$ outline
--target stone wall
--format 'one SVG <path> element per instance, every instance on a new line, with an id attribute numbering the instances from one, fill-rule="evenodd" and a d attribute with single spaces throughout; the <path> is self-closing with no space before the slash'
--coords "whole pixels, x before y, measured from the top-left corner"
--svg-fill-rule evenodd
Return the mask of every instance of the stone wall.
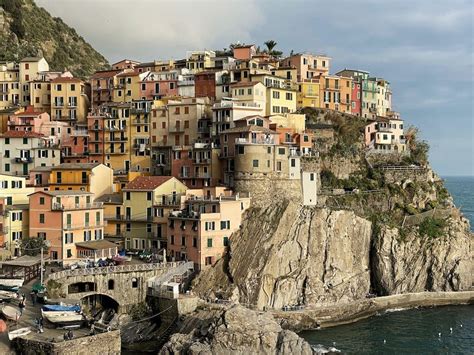
<path id="1" fill-rule="evenodd" d="M 12 341 L 12 346 L 16 353 L 27 355 L 45 354 L 60 355 L 83 355 L 96 354 L 107 355 L 105 354 L 113 355 L 121 353 L 121 338 L 119 330 L 103 333 L 92 336 L 88 336 L 66 341 L 54 342 L 49 342 L 26 338 L 17 338 Z"/>
<path id="2" fill-rule="evenodd" d="M 234 188 L 236 192 L 250 192 L 253 207 L 267 204 L 271 200 L 282 198 L 285 198 L 296 201 L 302 201 L 302 192 L 300 180 L 294 180 L 284 179 L 272 176 L 257 176 L 254 174 L 251 178 L 237 178 L 234 182 Z"/>
<path id="3" fill-rule="evenodd" d="M 405 170 L 381 170 L 384 176 L 385 183 L 394 183 L 399 184 L 408 180 L 415 182 L 434 182 L 439 180 L 439 177 L 430 169 L 409 169 Z"/>

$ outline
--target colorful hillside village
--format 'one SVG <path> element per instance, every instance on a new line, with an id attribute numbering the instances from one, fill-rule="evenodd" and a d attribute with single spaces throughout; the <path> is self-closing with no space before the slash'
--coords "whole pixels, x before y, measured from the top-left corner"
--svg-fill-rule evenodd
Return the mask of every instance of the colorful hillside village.
<path id="1" fill-rule="evenodd" d="M 357 116 L 368 120 L 364 132 L 366 149 L 378 152 L 406 152 L 403 121 L 392 109 L 392 92 L 388 81 L 361 70 L 343 69 L 331 75 L 331 57 L 301 52 L 281 59 L 258 51 L 256 45 L 238 45 L 229 54 L 206 50 L 188 52 L 184 59 L 147 62 L 125 60 L 112 64 L 111 69 L 97 72 L 87 79 L 76 78 L 69 72 L 52 72 L 45 58 L 25 58 L 18 63 L 0 62 L 0 252 L 3 259 L 19 256 L 21 239 L 42 238 L 48 242 L 50 258 L 66 265 L 81 259 L 109 255 L 119 250 L 160 252 L 169 260 L 190 260 L 200 269 L 212 265 L 224 254 L 233 232 L 239 229 L 244 214 L 252 202 L 252 194 L 245 191 L 245 181 L 270 177 L 299 182 L 303 192 L 303 205 L 317 205 L 317 179 L 314 171 L 301 169 L 300 158 L 319 154 L 314 140 L 319 127 L 307 127 L 302 108 L 311 107 Z"/>

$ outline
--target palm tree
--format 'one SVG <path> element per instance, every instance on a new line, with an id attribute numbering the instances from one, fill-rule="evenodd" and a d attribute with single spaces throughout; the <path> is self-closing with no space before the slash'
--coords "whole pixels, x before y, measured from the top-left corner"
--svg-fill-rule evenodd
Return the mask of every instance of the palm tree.
<path id="1" fill-rule="evenodd" d="M 283 52 L 275 50 L 274 48 L 275 48 L 277 44 L 278 43 L 273 40 L 271 40 L 264 42 L 264 43 L 267 48 L 267 51 L 269 55 L 276 57 L 280 57 L 283 53 Z"/>
<path id="2" fill-rule="evenodd" d="M 264 43 L 267 48 L 269 54 L 272 54 L 274 48 L 275 48 L 277 44 L 278 43 L 273 40 L 269 40 L 265 42 Z"/>

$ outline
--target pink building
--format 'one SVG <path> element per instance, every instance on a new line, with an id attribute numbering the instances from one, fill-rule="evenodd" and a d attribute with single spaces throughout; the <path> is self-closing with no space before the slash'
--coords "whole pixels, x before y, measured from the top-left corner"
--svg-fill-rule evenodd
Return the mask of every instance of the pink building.
<path id="1" fill-rule="evenodd" d="M 282 60 L 281 65 L 285 67 L 292 67 L 297 69 L 297 77 L 298 83 L 305 79 L 310 79 L 314 77 L 316 78 L 320 75 L 325 75 L 329 74 L 330 64 L 331 58 L 327 56 L 323 55 L 318 55 L 307 53 L 298 53 L 286 58 Z"/>
<path id="2" fill-rule="evenodd" d="M 164 97 L 178 96 L 178 71 L 170 71 L 168 72 L 150 72 L 140 83 L 140 97 L 149 100 L 156 99 L 160 99 Z"/>
<path id="3" fill-rule="evenodd" d="M 28 106 L 25 111 L 17 114 L 11 115 L 8 117 L 7 126 L 9 131 L 30 131 L 40 133 L 40 129 L 41 125 L 45 123 L 50 121 L 50 116 L 47 112 L 43 112 L 35 111 L 33 106 Z"/>
<path id="4" fill-rule="evenodd" d="M 256 46 L 254 45 L 241 45 L 243 46 L 238 46 L 234 48 L 233 49 L 233 55 L 235 59 L 242 60 L 246 60 L 250 59 L 254 56 L 256 55 Z"/>
<path id="5" fill-rule="evenodd" d="M 79 242 L 82 249 L 87 248 L 87 243 L 93 241 L 102 240 L 104 234 L 103 230 L 104 224 L 102 203 L 93 202 L 94 198 L 94 194 L 83 191 L 39 191 L 29 195 L 29 206 L 30 210 L 29 231 L 30 237 L 36 237 L 46 239 L 50 244 L 50 253 L 51 259 L 61 261 L 67 264 L 74 262 L 81 258 L 78 252 L 78 246 Z M 112 247 L 110 244 L 106 249 Z"/>
<path id="6" fill-rule="evenodd" d="M 217 188 L 213 190 L 209 189 L 193 196 L 188 192 L 184 210 L 170 212 L 167 233 L 168 239 L 167 248 L 169 256 L 175 260 L 184 260 L 193 261 L 197 268 L 201 269 L 212 265 L 223 256 L 231 241 L 230 236 L 240 227 L 243 213 L 251 205 L 249 196 L 244 197 L 238 194 L 232 195 L 227 191 Z"/>

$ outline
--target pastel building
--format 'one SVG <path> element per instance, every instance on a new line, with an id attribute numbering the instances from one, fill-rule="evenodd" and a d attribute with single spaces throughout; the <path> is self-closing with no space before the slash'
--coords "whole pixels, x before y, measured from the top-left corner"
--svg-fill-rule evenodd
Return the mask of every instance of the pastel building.
<path id="1" fill-rule="evenodd" d="M 184 208 L 179 211 L 171 212 L 168 218 L 168 242 L 167 247 L 168 255 L 174 260 L 182 260 L 193 261 L 198 270 L 211 266 L 223 256 L 231 242 L 232 235 L 240 226 L 243 214 L 250 205 L 250 198 L 216 188 L 215 190 L 200 196 L 188 195 Z"/>
<path id="2" fill-rule="evenodd" d="M 320 107 L 320 81 L 319 77 L 315 77 L 310 79 L 304 79 L 300 82 L 298 84 L 297 104 L 297 108 L 308 107 Z"/>
<path id="3" fill-rule="evenodd" d="M 169 97 L 178 96 L 178 88 L 179 72 L 176 70 L 166 72 L 150 72 L 139 82 L 140 88 L 140 99 L 160 99 L 164 97 Z"/>
<path id="4" fill-rule="evenodd" d="M 51 80 L 51 116 L 53 120 L 69 122 L 73 124 L 77 122 L 85 122 L 90 103 L 85 90 L 85 85 L 83 81 L 77 78 L 65 77 L 59 77 Z"/>
<path id="5" fill-rule="evenodd" d="M 180 181 L 174 177 L 170 176 L 142 176 L 136 178 L 124 187 L 123 191 L 123 206 L 125 214 L 124 218 L 125 222 L 125 247 L 128 249 L 140 250 L 147 249 L 161 249 L 166 241 L 166 225 L 167 221 L 165 212 L 169 212 L 170 209 L 179 208 L 181 195 L 185 194 L 187 187 Z"/>
<path id="6" fill-rule="evenodd" d="M 50 140 L 44 137 L 43 134 L 30 131 L 6 131 L 0 138 L 0 150 L 2 153 L 0 156 L 0 171 L 9 174 L 24 176 L 28 176 L 31 169 L 40 166 L 52 166 L 60 164 L 60 151 L 58 147 L 53 145 Z"/>
<path id="7" fill-rule="evenodd" d="M 283 66 L 296 68 L 297 72 L 297 81 L 301 82 L 305 79 L 310 79 L 318 77 L 320 75 L 325 75 L 329 74 L 331 58 L 325 55 L 321 55 L 306 53 L 299 53 L 290 56 L 282 60 Z"/>
<path id="8" fill-rule="evenodd" d="M 287 79 L 269 74 L 259 74 L 255 75 L 252 75 L 252 81 L 257 81 L 262 83 L 266 88 L 266 115 L 285 113 L 296 111 L 297 92 Z"/>
<path id="9" fill-rule="evenodd" d="M 14 62 L 4 62 L 0 64 L 0 109 L 3 109 L 20 105 L 20 99 L 21 93 L 19 71 L 19 64 Z"/>
<path id="10" fill-rule="evenodd" d="M 349 77 L 344 77 L 331 75 L 320 78 L 320 91 L 321 107 L 346 113 L 351 113 L 352 91 L 352 79 Z"/>
<path id="11" fill-rule="evenodd" d="M 238 60 L 247 60 L 252 58 L 253 56 L 257 54 L 256 46 L 254 44 L 250 45 L 240 45 L 236 46 L 232 49 L 233 51 L 233 57 Z"/>
<path id="12" fill-rule="evenodd" d="M 117 75 L 123 72 L 121 69 L 111 70 L 98 71 L 94 73 L 90 79 L 91 89 L 91 107 L 97 107 L 104 103 L 111 102 L 113 99 L 114 88 L 118 85 L 118 80 Z"/>
<path id="13" fill-rule="evenodd" d="M 22 237 L 29 237 L 28 224 L 29 220 L 28 201 L 28 195 L 35 190 L 31 187 L 27 186 L 27 182 L 25 177 L 15 176 L 4 174 L 0 174 L 0 221 L 2 225 L 0 229 L 0 254 L 2 257 L 19 256 L 20 252 L 19 248 Z"/>
<path id="14" fill-rule="evenodd" d="M 391 117 L 378 117 L 374 120 L 366 125 L 364 133 L 365 133 L 365 143 L 367 147 L 376 152 L 388 153 L 393 152 L 403 153 L 407 152 L 406 140 L 404 134 L 404 121 L 396 116 Z"/>
<path id="15" fill-rule="evenodd" d="M 29 196 L 30 221 L 29 228 L 30 236 L 44 239 L 50 243 L 49 251 L 51 259 L 66 264 L 74 262 L 85 257 L 80 254 L 80 249 L 87 249 L 88 244 L 94 241 L 102 240 L 104 235 L 104 230 L 103 208 L 102 203 L 94 202 L 94 194 L 89 192 L 81 191 L 38 191 Z"/>
<path id="16" fill-rule="evenodd" d="M 63 163 L 52 168 L 49 182 L 50 190 L 55 191 L 61 190 L 66 191 L 75 190 L 87 192 L 91 192 L 94 196 L 98 197 L 104 194 L 108 194 L 112 193 L 114 188 L 113 177 L 113 170 L 103 164 L 95 163 L 84 163 L 80 164 L 72 163 Z"/>
<path id="17" fill-rule="evenodd" d="M 19 64 L 19 71 L 20 87 L 21 91 L 20 100 L 21 105 L 26 106 L 31 104 L 30 91 L 30 87 L 29 82 L 34 80 L 39 72 L 49 71 L 49 65 L 45 59 L 41 57 L 26 57 L 21 60 Z"/>

